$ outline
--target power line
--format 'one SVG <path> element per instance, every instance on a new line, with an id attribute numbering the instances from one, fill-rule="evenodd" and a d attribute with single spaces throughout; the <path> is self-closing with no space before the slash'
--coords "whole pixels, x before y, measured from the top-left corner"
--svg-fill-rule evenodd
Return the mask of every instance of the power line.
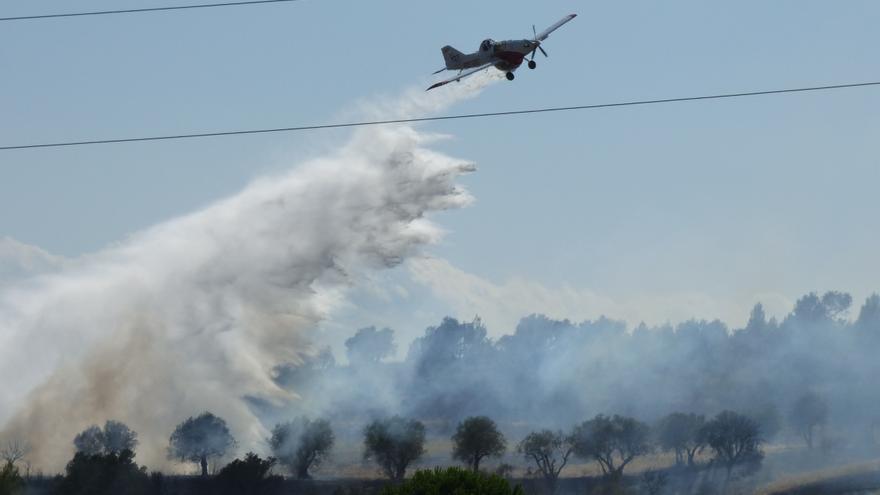
<path id="1" fill-rule="evenodd" d="M 227 2 L 191 5 L 157 7 L 114 10 L 62 13 L 24 16 L 8 17 L 1 17 L 0 21 L 12 21 L 33 20 L 101 15 L 138 13 L 192 9 L 237 6 L 241 6 L 288 2 L 294 2 L 299 0 L 252 0 L 248 1 Z"/>
<path id="2" fill-rule="evenodd" d="M 585 105 L 491 112 L 428 117 L 410 118 L 299 126 L 274 128 L 194 133 L 171 135 L 78 141 L 0 146 L 0 151 L 8 150 L 60 147 L 167 140 L 199 138 L 300 131 L 410 123 L 519 115 L 632 106 L 747 97 L 778 94 L 812 92 L 875 86 L 880 86 L 880 81 L 784 89 L 733 93 L 686 97 L 594 104 Z"/>

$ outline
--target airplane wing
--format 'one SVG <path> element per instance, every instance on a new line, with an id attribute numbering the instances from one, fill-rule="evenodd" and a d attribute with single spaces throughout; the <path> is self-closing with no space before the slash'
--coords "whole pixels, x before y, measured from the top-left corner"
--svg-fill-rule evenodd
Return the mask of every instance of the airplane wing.
<path id="1" fill-rule="evenodd" d="M 557 22 L 540 33 L 536 37 L 537 41 L 543 41 L 548 38 L 551 33 L 561 27 L 561 26 L 575 18 L 578 14 L 570 14 Z"/>
<path id="2" fill-rule="evenodd" d="M 434 84 L 425 90 L 427 91 L 442 86 L 455 81 L 459 81 L 462 79 L 474 74 L 487 68 L 494 65 L 496 62 L 489 62 L 483 65 L 458 74 L 456 76 Z"/>

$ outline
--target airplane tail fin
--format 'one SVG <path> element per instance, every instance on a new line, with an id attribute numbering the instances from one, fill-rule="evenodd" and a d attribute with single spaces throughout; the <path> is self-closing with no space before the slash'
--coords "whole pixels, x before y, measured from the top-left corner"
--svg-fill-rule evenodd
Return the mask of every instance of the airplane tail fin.
<path id="1" fill-rule="evenodd" d="M 447 45 L 441 49 L 446 65 L 446 69 L 462 69 L 462 61 L 464 54 L 451 46 Z"/>

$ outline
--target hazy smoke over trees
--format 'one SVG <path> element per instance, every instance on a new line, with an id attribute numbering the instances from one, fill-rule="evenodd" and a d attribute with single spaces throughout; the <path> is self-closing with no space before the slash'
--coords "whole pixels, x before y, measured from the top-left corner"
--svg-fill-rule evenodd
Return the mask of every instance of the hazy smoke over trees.
<path id="1" fill-rule="evenodd" d="M 364 459 L 375 461 L 387 477 L 398 481 L 403 479 L 410 464 L 418 460 L 426 452 L 424 447 L 426 436 L 425 426 L 419 421 L 394 416 L 390 418 L 375 420 L 366 426 L 364 430 Z"/>
<path id="2" fill-rule="evenodd" d="M 118 421 L 108 420 L 105 424 L 103 432 L 105 451 L 107 453 L 120 453 L 125 450 L 130 450 L 134 451 L 138 442 L 136 432 L 132 431 L 128 426 L 123 423 Z"/>
<path id="3" fill-rule="evenodd" d="M 137 434 L 126 425 L 118 421 L 107 420 L 103 429 L 94 424 L 76 435 L 73 441 L 76 451 L 87 455 L 110 454 L 119 454 L 127 449 L 134 452 L 138 443 Z"/>
<path id="4" fill-rule="evenodd" d="M 357 366 L 361 366 L 367 364 L 375 364 L 392 355 L 395 351 L 396 347 L 393 341 L 393 330 L 386 328 L 377 331 L 374 327 L 368 327 L 358 330 L 356 334 L 345 341 L 347 356 L 350 364 Z"/>
<path id="5" fill-rule="evenodd" d="M 851 297 L 846 293 L 805 294 L 782 321 L 768 320 L 760 304 L 755 307 L 745 328 L 729 328 L 721 321 L 686 321 L 676 325 L 627 327 L 625 323 L 604 318 L 578 323 L 535 315 L 523 318 L 513 333 L 492 340 L 480 320 L 465 323 L 448 317 L 410 344 L 404 360 L 367 366 L 323 366 L 312 360 L 284 374 L 290 386 L 305 399 L 300 404 L 311 413 L 337 419 L 374 417 L 378 414 L 401 414 L 432 422 L 434 434 L 449 435 L 457 422 L 470 415 L 486 415 L 497 421 L 508 438 L 521 438 L 531 429 L 543 427 L 566 430 L 598 414 L 623 414 L 653 424 L 675 411 L 688 414 L 683 418 L 698 423 L 727 409 L 747 414 L 759 427 L 762 440 L 772 440 L 780 431 L 792 439 L 811 431 L 847 430 L 854 442 L 864 442 L 880 415 L 880 390 L 871 384 L 880 369 L 875 350 L 880 343 L 880 326 L 875 295 L 867 299 L 854 323 L 844 319 L 851 306 Z M 703 443 L 692 436 L 699 426 L 669 424 L 663 446 L 678 451 L 679 462 L 692 457 Z"/>
<path id="6" fill-rule="evenodd" d="M 72 453 L 71 439 L 85 427 L 119 417 L 140 433 L 139 459 L 155 468 L 162 467 L 166 440 L 175 423 L 207 409 L 224 418 L 245 449 L 260 444 L 269 433 L 248 405 L 251 398 L 279 404 L 296 396 L 275 382 L 277 365 L 300 363 L 312 354 L 308 333 L 343 299 L 345 291 L 369 271 L 394 266 L 441 237 L 441 231 L 424 217 L 431 212 L 465 206 L 472 198 L 454 182 L 459 175 L 473 170 L 473 165 L 426 149 L 432 139 L 405 126 L 368 128 L 356 132 L 347 144 L 284 175 L 257 180 L 238 194 L 189 215 L 159 225 L 47 275 L 0 290 L 0 374 L 7 377 L 0 392 L 0 438 L 14 432 L 33 444 L 32 459 L 45 469 L 60 469 Z M 367 112 L 388 118 L 422 115 L 474 94 L 492 78 L 480 77 L 440 96 L 413 91 L 399 98 L 373 104 Z"/>
<path id="7" fill-rule="evenodd" d="M 300 479 L 309 479 L 311 475 L 310 471 L 318 468 L 329 455 L 335 441 L 331 425 L 327 420 L 319 419 L 313 421 L 307 418 L 298 418 L 293 421 L 277 424 L 273 429 L 269 443 L 273 456 L 281 462 L 289 471 L 293 475 Z"/>
<path id="8" fill-rule="evenodd" d="M 168 453 L 168 458 L 198 463 L 202 476 L 207 476 L 209 460 L 223 457 L 235 446 L 235 440 L 231 434 L 225 421 L 208 412 L 206 412 L 196 417 L 190 417 L 176 427 L 169 440 Z"/>

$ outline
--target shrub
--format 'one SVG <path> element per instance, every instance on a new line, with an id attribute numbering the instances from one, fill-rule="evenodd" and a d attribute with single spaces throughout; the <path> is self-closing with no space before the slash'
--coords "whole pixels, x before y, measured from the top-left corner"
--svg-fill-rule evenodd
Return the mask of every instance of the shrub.
<path id="1" fill-rule="evenodd" d="M 215 479 L 218 494 L 241 495 L 259 495 L 277 493 L 282 480 L 279 476 L 270 475 L 270 471 L 277 461 L 273 458 L 263 459 L 253 453 L 247 453 L 244 459 L 236 459 L 227 465 L 220 471 Z"/>
<path id="2" fill-rule="evenodd" d="M 506 479 L 494 474 L 486 474 L 458 467 L 436 468 L 432 470 L 418 470 L 412 478 L 396 486 L 386 486 L 381 493 L 385 495 L 524 495 L 522 488 L 518 486 L 512 488 Z"/>
<path id="3" fill-rule="evenodd" d="M 59 495 L 115 495 L 123 493 L 127 495 L 149 494 L 151 490 L 151 484 L 145 468 L 138 466 L 133 460 L 134 454 L 129 450 L 125 450 L 120 453 L 89 455 L 80 452 L 76 453 L 74 457 L 66 466 L 66 473 L 57 486 L 55 491 Z"/>
<path id="4" fill-rule="evenodd" d="M 16 467 L 11 462 L 7 462 L 0 470 L 0 495 L 16 495 L 22 492 L 24 484 L 22 479 Z"/>

